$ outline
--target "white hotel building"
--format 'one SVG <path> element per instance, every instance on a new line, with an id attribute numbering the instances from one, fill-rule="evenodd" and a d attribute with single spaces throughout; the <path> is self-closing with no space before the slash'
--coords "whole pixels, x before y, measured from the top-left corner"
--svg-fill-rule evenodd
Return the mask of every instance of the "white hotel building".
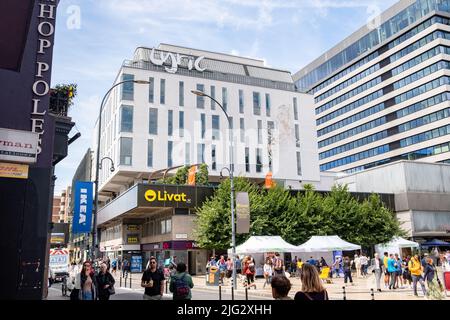
<path id="1" fill-rule="evenodd" d="M 261 183 L 270 171 L 277 183 L 296 190 L 306 183 L 311 183 L 321 190 L 313 96 L 297 92 L 290 72 L 264 67 L 264 61 L 170 45 L 162 44 L 154 49 L 140 47 L 136 49 L 133 59 L 124 62 L 114 83 L 126 80 L 147 80 L 150 84 L 125 83 L 114 90 L 105 104 L 102 119 L 100 158 L 109 157 L 114 161 L 115 171 L 111 173 L 109 163 L 105 160 L 100 174 L 99 199 L 105 206 L 99 210 L 98 225 L 103 230 L 100 244 L 103 251 L 139 250 L 139 244 L 127 246 L 122 226 L 128 223 L 146 224 L 159 214 L 147 208 L 125 209 L 117 204 L 121 197 L 125 198 L 137 184 L 147 184 L 151 173 L 170 167 L 203 163 L 208 165 L 211 182 L 219 182 L 221 168 L 229 165 L 229 139 L 228 122 L 220 107 L 208 98 L 194 95 L 190 90 L 198 90 L 212 96 L 224 106 L 232 120 L 234 147 L 235 176 L 244 176 Z M 175 215 L 171 207 L 163 219 L 170 220 L 170 230 L 176 229 L 175 223 L 186 227 L 182 230 L 168 235 L 141 231 L 140 248 L 146 243 L 154 244 L 152 248 L 158 248 L 158 242 L 177 239 L 193 240 L 191 220 L 174 220 Z M 151 249 L 149 254 L 159 254 Z M 167 224 L 163 229 L 168 230 Z"/>

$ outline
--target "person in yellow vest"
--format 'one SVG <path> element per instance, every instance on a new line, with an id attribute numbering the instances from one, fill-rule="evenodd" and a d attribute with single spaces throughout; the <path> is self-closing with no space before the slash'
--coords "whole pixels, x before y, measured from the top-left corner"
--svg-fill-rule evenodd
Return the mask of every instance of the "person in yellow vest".
<path id="1" fill-rule="evenodd" d="M 426 296 L 426 291 L 424 281 L 422 277 L 423 268 L 421 264 L 421 262 L 418 255 L 416 253 L 411 259 L 408 264 L 408 268 L 411 273 L 411 274 L 413 281 L 413 285 L 414 295 L 418 297 L 417 290 L 417 282 L 420 282 L 424 296 Z"/>
<path id="2" fill-rule="evenodd" d="M 388 253 L 389 252 L 384 252 L 383 262 L 384 268 L 384 278 L 385 288 L 388 288 L 389 285 L 390 275 L 388 271 L 388 267 L 387 263 L 389 258 Z"/>
<path id="3" fill-rule="evenodd" d="M 297 276 L 300 277 L 301 275 L 302 267 L 304 263 L 300 257 L 297 261 Z"/>

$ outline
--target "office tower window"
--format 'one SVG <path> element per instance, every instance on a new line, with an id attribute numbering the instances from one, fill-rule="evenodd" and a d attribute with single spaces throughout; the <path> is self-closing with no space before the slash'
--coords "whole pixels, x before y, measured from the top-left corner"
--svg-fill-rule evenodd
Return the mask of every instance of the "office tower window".
<path id="1" fill-rule="evenodd" d="M 168 160 L 167 165 L 168 167 L 172 167 L 173 165 L 172 155 L 173 149 L 173 141 L 168 141 L 168 158 L 167 158 Z"/>
<path id="2" fill-rule="evenodd" d="M 267 130 L 268 144 L 272 144 L 274 139 L 274 128 L 275 130 L 274 122 L 272 121 L 268 121 L 267 124 Z"/>
<path id="3" fill-rule="evenodd" d="M 298 120 L 298 110 L 297 99 L 295 96 L 293 99 L 294 116 L 294 120 Z"/>
<path id="4" fill-rule="evenodd" d="M 297 174 L 300 176 L 302 174 L 301 169 L 301 161 L 300 152 L 296 152 L 297 158 Z"/>
<path id="5" fill-rule="evenodd" d="M 153 167 L 153 140 L 149 139 L 148 142 L 148 152 L 147 163 L 148 167 Z"/>
<path id="6" fill-rule="evenodd" d="M 232 131 L 234 129 L 233 118 L 234 117 L 229 117 L 229 127 Z"/>
<path id="7" fill-rule="evenodd" d="M 217 115 L 212 115 L 212 139 L 215 140 L 219 140 L 220 138 L 220 117 Z"/>
<path id="8" fill-rule="evenodd" d="M 247 146 L 245 149 L 245 168 L 246 172 L 250 172 L 250 158 L 249 149 Z"/>
<path id="9" fill-rule="evenodd" d="M 257 120 L 257 124 L 258 136 L 258 144 L 262 144 L 262 120 Z"/>
<path id="10" fill-rule="evenodd" d="M 296 143 L 296 147 L 300 147 L 300 142 L 299 129 L 299 125 L 297 124 L 295 124 L 295 135 Z"/>
<path id="11" fill-rule="evenodd" d="M 217 169 L 216 166 L 216 146 L 214 145 L 212 145 L 211 153 L 212 161 L 212 170 L 216 170 Z"/>
<path id="12" fill-rule="evenodd" d="M 173 135 L 173 112 L 172 110 L 168 110 L 168 135 L 171 136 Z"/>
<path id="13" fill-rule="evenodd" d="M 261 108 L 260 93 L 258 92 L 253 92 L 253 114 L 256 115 L 261 115 Z"/>
<path id="14" fill-rule="evenodd" d="M 203 140 L 205 136 L 206 126 L 206 118 L 205 114 L 202 113 L 201 116 L 201 137 Z"/>
<path id="15" fill-rule="evenodd" d="M 243 144 L 245 141 L 245 122 L 244 118 L 240 118 L 240 140 Z"/>
<path id="16" fill-rule="evenodd" d="M 202 163 L 206 162 L 204 160 L 205 144 L 197 144 L 197 163 Z"/>
<path id="17" fill-rule="evenodd" d="M 149 79 L 149 101 L 150 103 L 154 103 L 154 79 L 155 78 L 151 77 Z"/>
<path id="18" fill-rule="evenodd" d="M 190 143 L 186 143 L 185 146 L 185 165 L 190 165 Z"/>
<path id="19" fill-rule="evenodd" d="M 132 138 L 125 137 L 121 137 L 120 140 L 120 165 L 132 165 Z"/>
<path id="20" fill-rule="evenodd" d="M 211 91 L 211 97 L 215 99 L 216 99 L 216 95 L 215 86 L 212 86 L 210 87 Z M 211 99 L 210 98 L 211 106 L 211 110 L 215 110 L 216 108 L 215 102 Z"/>
<path id="21" fill-rule="evenodd" d="M 165 79 L 161 79 L 160 82 L 160 104 L 165 104 Z"/>
<path id="22" fill-rule="evenodd" d="M 184 111 L 180 111 L 179 114 L 179 135 L 180 137 L 184 137 Z"/>
<path id="23" fill-rule="evenodd" d="M 222 105 L 225 111 L 227 111 L 228 101 L 228 97 L 227 88 L 223 87 L 222 90 Z"/>
<path id="24" fill-rule="evenodd" d="M 158 109 L 156 108 L 150 108 L 149 111 L 149 134 L 152 134 L 157 135 L 158 133 Z"/>
<path id="25" fill-rule="evenodd" d="M 197 107 L 197 108 L 202 109 L 204 109 L 204 104 L 205 98 L 202 96 L 197 95 L 196 97 Z M 196 89 L 201 92 L 205 92 L 203 84 L 197 84 Z"/>
<path id="26" fill-rule="evenodd" d="M 270 117 L 271 115 L 271 105 L 270 94 L 265 93 L 267 94 L 265 94 L 266 106 L 266 116 Z"/>
<path id="27" fill-rule="evenodd" d="M 126 82 L 121 85 L 122 89 L 122 100 L 130 100 L 130 101 L 134 100 L 134 82 Z M 128 74 L 123 74 L 122 77 L 122 81 L 127 81 L 134 80 L 134 75 Z"/>
<path id="28" fill-rule="evenodd" d="M 244 112 L 244 94 L 243 90 L 239 90 L 239 111 L 242 115 Z"/>
<path id="29" fill-rule="evenodd" d="M 184 106 L 184 83 L 185 82 L 181 81 L 179 83 L 179 106 Z"/>
<path id="30" fill-rule="evenodd" d="M 262 150 L 260 148 L 256 148 L 256 172 L 258 173 L 262 172 Z"/>
<path id="31" fill-rule="evenodd" d="M 123 105 L 121 106 L 120 121 L 120 132 L 133 132 L 133 106 Z"/>

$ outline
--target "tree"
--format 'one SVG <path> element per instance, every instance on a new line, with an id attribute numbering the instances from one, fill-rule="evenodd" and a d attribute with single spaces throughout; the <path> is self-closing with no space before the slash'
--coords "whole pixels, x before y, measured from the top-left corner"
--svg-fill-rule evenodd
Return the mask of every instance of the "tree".
<path id="1" fill-rule="evenodd" d="M 203 186 L 205 186 L 209 184 L 209 177 L 208 166 L 204 163 L 200 165 L 196 174 L 196 185 Z"/>

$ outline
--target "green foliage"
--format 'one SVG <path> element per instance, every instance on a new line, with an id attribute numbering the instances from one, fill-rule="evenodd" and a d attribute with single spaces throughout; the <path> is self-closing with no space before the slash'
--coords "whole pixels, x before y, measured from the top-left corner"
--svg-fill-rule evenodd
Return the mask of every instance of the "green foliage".
<path id="1" fill-rule="evenodd" d="M 190 166 L 185 166 L 178 169 L 175 175 L 157 180 L 158 183 L 162 184 L 179 185 L 183 185 L 187 184 Z M 208 168 L 206 164 L 200 165 L 197 173 L 196 174 L 196 185 L 203 186 L 208 184 L 208 176 L 209 178 Z"/>
<path id="2" fill-rule="evenodd" d="M 249 235 L 237 235 L 237 244 L 242 243 L 251 235 L 279 235 L 288 242 L 298 245 L 306 241 L 313 235 L 338 235 L 344 240 L 365 246 L 369 246 L 388 241 L 394 236 L 405 236 L 404 232 L 400 228 L 400 224 L 392 212 L 383 205 L 379 196 L 374 194 L 362 202 L 358 202 L 348 191 L 347 187 L 339 185 L 333 187 L 330 193 L 323 195 L 317 193 L 311 185 L 304 185 L 305 191 L 294 196 L 280 186 L 267 190 L 263 189 L 253 184 L 243 177 L 235 178 L 235 192 L 243 191 L 249 193 L 251 219 Z M 212 198 L 207 201 L 199 208 L 195 233 L 200 246 L 205 248 L 226 249 L 230 247 L 231 237 L 230 183 L 227 178 L 219 187 Z"/>
<path id="3" fill-rule="evenodd" d="M 209 179 L 208 166 L 204 163 L 200 165 L 196 174 L 196 185 L 203 186 L 208 185 L 209 183 Z"/>
<path id="4" fill-rule="evenodd" d="M 68 98 L 67 108 L 72 106 L 74 102 L 73 101 L 77 94 L 77 84 L 73 83 L 71 84 L 57 84 L 53 90 L 65 97 L 69 97 Z"/>

